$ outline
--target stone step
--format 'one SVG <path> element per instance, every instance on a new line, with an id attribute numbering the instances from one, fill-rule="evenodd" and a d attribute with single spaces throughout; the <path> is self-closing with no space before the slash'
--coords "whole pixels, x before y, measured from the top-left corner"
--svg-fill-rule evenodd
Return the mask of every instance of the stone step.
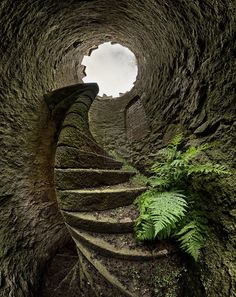
<path id="1" fill-rule="evenodd" d="M 57 105 L 63 101 L 65 101 L 64 106 L 65 104 L 68 110 L 68 106 L 70 106 L 77 100 L 82 102 L 83 98 L 84 98 L 83 94 L 87 94 L 85 95 L 88 96 L 88 90 L 89 92 L 89 97 L 94 97 L 97 95 L 98 91 L 98 85 L 95 83 L 87 83 L 85 84 L 77 84 L 71 85 L 52 91 L 44 96 L 46 102 L 51 110 L 53 110 Z M 88 106 L 89 108 L 92 102 L 92 99 L 88 98 L 86 102 L 86 104 L 88 100 Z"/>
<path id="2" fill-rule="evenodd" d="M 65 128 L 66 126 L 70 126 L 75 128 L 82 132 L 86 132 L 89 137 L 93 138 L 93 137 L 89 129 L 88 116 L 87 112 L 86 115 L 82 115 L 77 113 L 68 113 L 65 118 L 62 124 L 62 128 Z M 81 114 L 82 112 L 84 110 L 81 110 Z"/>
<path id="3" fill-rule="evenodd" d="M 56 188 L 65 190 L 70 189 L 76 189 L 86 187 L 93 187 L 100 186 L 113 185 L 126 182 L 135 175 L 135 172 L 127 171 L 116 170 L 98 169 L 80 169 L 70 168 L 66 169 L 55 169 L 54 173 Z"/>
<path id="4" fill-rule="evenodd" d="M 80 277 L 79 280 L 80 288 L 79 292 L 82 293 L 77 297 L 89 297 L 90 295 L 93 297 L 99 297 L 103 296 L 102 293 L 102 289 L 98 290 L 93 280 L 95 276 L 94 273 L 98 276 L 96 279 L 97 281 L 99 276 L 99 287 L 102 286 L 106 289 L 107 283 L 105 287 L 104 284 L 104 277 L 102 280 L 102 278 L 95 269 L 90 266 L 91 269 L 89 271 L 87 268 L 84 264 L 84 258 L 82 254 L 78 252 L 78 259 L 80 273 Z M 88 292 L 88 284 L 90 289 Z"/>
<path id="5" fill-rule="evenodd" d="M 60 296 L 67 297 L 72 297 L 70 288 L 75 291 L 79 289 L 75 282 L 75 286 L 71 287 L 72 283 L 71 282 L 72 278 L 71 275 L 72 269 L 73 271 L 77 262 L 78 264 L 78 257 L 76 247 L 72 239 L 65 246 L 59 249 L 55 256 L 53 256 L 52 260 L 48 263 L 47 268 L 42 277 L 42 286 L 38 293 L 39 297 L 62 297 Z"/>
<path id="6" fill-rule="evenodd" d="M 153 243 L 148 245 L 141 242 L 137 242 L 133 234 L 134 233 L 116 234 L 111 234 L 86 232 L 76 228 L 67 225 L 69 231 L 75 242 L 78 248 L 81 243 L 86 246 L 91 248 L 96 251 L 100 255 L 115 258 L 122 259 L 126 259 L 134 261 L 139 261 L 152 260 L 156 258 L 166 257 L 169 254 L 173 253 L 174 248 L 169 242 L 165 241 L 161 241 Z"/>
<path id="7" fill-rule="evenodd" d="M 90 85 L 86 84 L 88 86 L 83 86 L 82 84 L 78 84 L 55 90 L 49 94 L 45 95 L 45 99 L 52 114 L 51 116 L 56 124 L 57 129 L 61 129 L 61 124 L 65 117 L 65 113 L 69 112 L 74 111 L 73 105 L 75 104 L 84 110 L 82 114 L 86 117 L 89 109 L 96 93 L 96 86 L 91 84 Z M 75 108 L 78 110 L 78 107 Z"/>
<path id="8" fill-rule="evenodd" d="M 122 284 L 119 279 L 115 276 L 111 274 L 104 264 L 100 261 L 96 259 L 96 255 L 90 252 L 87 248 L 80 244 L 78 248 L 78 252 L 81 269 L 90 283 L 93 288 L 96 297 L 102 296 L 111 297 L 138 297 L 138 295 L 132 294 L 129 290 L 126 285 Z M 106 292 L 106 295 L 103 293 Z"/>
<path id="9" fill-rule="evenodd" d="M 116 185 L 109 187 L 94 188 L 74 190 L 57 190 L 57 194 L 59 205 L 62 210 L 73 211 L 85 211 L 102 210 L 111 209 L 132 204 L 135 198 L 145 191 L 147 187 L 136 187 L 124 184 Z"/>
<path id="10" fill-rule="evenodd" d="M 55 168 L 83 168 L 106 169 L 121 169 L 121 168 L 123 164 L 122 163 L 111 158 L 103 155 L 100 155 L 90 152 L 83 151 L 72 147 L 66 146 L 58 146 L 56 151 L 55 162 Z"/>
<path id="11" fill-rule="evenodd" d="M 81 115 L 70 114 L 68 115 L 67 115 L 63 122 L 62 126 L 62 130 L 63 129 L 67 127 L 71 127 L 75 128 L 79 132 L 86 134 L 86 136 L 94 141 L 94 139 L 89 129 L 88 119 L 86 119 L 80 116 Z M 76 120 L 76 123 L 72 123 L 75 122 Z"/>
<path id="12" fill-rule="evenodd" d="M 112 257 L 105 257 L 101 255 L 96 251 L 87 247 L 80 242 L 78 245 L 78 254 L 83 255 L 82 260 L 87 271 L 88 276 L 92 282 L 92 287 L 99 290 L 99 286 L 102 282 L 101 276 L 103 276 L 114 289 L 114 295 L 111 290 L 104 285 L 98 296 L 115 297 L 127 297 L 125 296 L 140 297 L 174 296 L 182 296 L 179 289 L 183 282 L 184 277 L 183 274 L 183 270 L 179 269 L 181 266 L 182 260 L 177 253 L 167 256 L 159 258 L 154 258 L 150 261 L 144 261 L 146 260 L 138 261 L 122 260 Z M 115 289 L 119 289 L 121 293 L 116 293 Z"/>
<path id="13" fill-rule="evenodd" d="M 102 211 L 86 212 L 74 212 L 62 211 L 64 217 L 67 224 L 73 227 L 78 227 L 83 230 L 94 232 L 105 233 L 125 233 L 132 232 L 135 220 L 138 216 L 138 212 L 137 207 L 132 204 L 124 207 L 119 207 L 114 209 Z"/>
<path id="14" fill-rule="evenodd" d="M 102 155 L 109 157 L 107 156 L 109 156 L 95 141 L 92 137 L 90 132 L 84 131 L 82 132 L 81 130 L 71 126 L 67 126 L 63 128 L 62 129 L 59 136 L 57 144 L 59 146 L 63 146 L 61 145 L 77 148 L 77 149 Z"/>
<path id="15" fill-rule="evenodd" d="M 85 118 L 83 119 L 88 119 L 88 114 L 89 108 L 91 105 L 91 101 L 89 102 L 84 96 L 82 97 L 81 97 L 73 103 L 67 111 L 66 113 L 66 117 L 70 114 L 75 114 L 80 115 Z"/>

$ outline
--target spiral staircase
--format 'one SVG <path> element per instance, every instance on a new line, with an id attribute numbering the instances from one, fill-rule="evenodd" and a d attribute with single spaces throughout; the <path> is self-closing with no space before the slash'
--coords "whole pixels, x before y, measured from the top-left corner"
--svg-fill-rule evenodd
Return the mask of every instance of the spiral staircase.
<path id="1" fill-rule="evenodd" d="M 79 291 L 74 296 L 136 297 L 166 296 L 157 293 L 154 285 L 152 284 L 157 265 L 165 267 L 168 260 L 167 255 L 173 252 L 172 246 L 168 243 L 161 243 L 149 245 L 138 243 L 135 239 L 133 233 L 133 225 L 137 215 L 137 210 L 133 203 L 136 197 L 145 191 L 145 187 L 135 185 L 132 179 L 136 172 L 122 170 L 123 164 L 113 158 L 98 145 L 89 131 L 88 113 L 89 109 L 98 91 L 98 86 L 94 84 L 83 84 L 75 85 L 54 91 L 47 96 L 46 100 L 56 126 L 57 147 L 55 157 L 55 182 L 58 204 L 68 229 L 76 245 L 78 256 L 79 277 L 75 280 L 79 283 Z"/>

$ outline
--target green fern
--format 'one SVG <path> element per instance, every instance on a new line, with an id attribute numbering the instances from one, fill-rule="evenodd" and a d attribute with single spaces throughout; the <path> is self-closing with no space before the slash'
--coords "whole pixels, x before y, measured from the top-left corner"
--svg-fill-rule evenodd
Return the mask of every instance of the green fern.
<path id="1" fill-rule="evenodd" d="M 205 243 L 205 239 L 206 229 L 207 231 L 206 225 L 198 221 L 193 220 L 186 225 L 178 232 L 175 235 L 177 239 L 180 244 L 181 249 L 185 251 L 193 257 L 196 262 L 199 258 L 200 250 L 204 245 Z"/>
<path id="2" fill-rule="evenodd" d="M 150 217 L 148 210 L 150 204 L 150 200 L 152 195 L 152 190 L 148 190 L 136 199 L 134 203 L 138 205 L 139 210 L 140 214 L 135 223 L 135 227 L 136 237 L 139 240 L 152 240 L 154 237 L 154 226 Z"/>
<path id="3" fill-rule="evenodd" d="M 201 153 L 211 148 L 214 145 L 208 144 L 204 144 L 197 147 L 193 147 L 195 146 L 189 148 L 184 152 L 180 154 L 180 157 L 183 162 L 187 164 L 195 158 Z"/>
<path id="4" fill-rule="evenodd" d="M 224 166 L 217 164 L 208 163 L 206 164 L 198 164 L 195 160 L 198 155 L 207 150 L 213 146 L 212 144 L 204 144 L 197 147 L 191 147 L 183 152 L 178 150 L 178 147 L 181 143 L 182 137 L 181 133 L 178 137 L 178 134 L 171 143 L 166 148 L 162 149 L 162 154 L 165 161 L 161 163 L 157 161 L 151 168 L 152 173 L 153 171 L 154 176 L 150 178 L 149 183 L 152 187 L 157 187 L 161 190 L 167 189 L 171 187 L 174 187 L 191 176 L 195 174 L 230 174 L 230 171 Z"/>
<path id="5" fill-rule="evenodd" d="M 152 196 L 149 207 L 149 212 L 154 225 L 155 232 L 154 236 L 160 238 L 167 238 L 170 236 L 172 229 L 176 228 L 176 223 L 184 216 L 188 205 L 185 199 L 186 197 L 182 194 L 176 191 L 169 192 L 157 192 Z"/>
<path id="6" fill-rule="evenodd" d="M 167 147 L 160 150 L 159 151 L 158 153 L 152 155 L 156 157 L 157 161 L 160 158 L 164 158 L 164 160 L 168 162 L 173 160 L 174 159 L 177 152 L 177 150 L 178 146 L 182 143 L 183 137 L 184 136 L 180 133 L 181 134 L 177 134 L 170 143 L 169 143 Z M 155 168 L 155 163 L 154 166 Z"/>
<path id="7" fill-rule="evenodd" d="M 170 182 L 168 178 L 164 176 L 159 176 L 161 177 L 154 177 L 148 178 L 150 179 L 146 182 L 151 186 L 157 188 L 159 187 L 161 189 L 168 188 L 170 186 Z"/>
<path id="8" fill-rule="evenodd" d="M 153 189 L 148 189 L 150 190 L 145 191 L 143 194 L 136 198 L 135 202 L 134 202 L 137 206 L 138 204 L 139 209 L 141 214 L 145 212 L 146 212 L 146 211 L 150 204 L 152 195 L 154 193 Z"/>
<path id="9" fill-rule="evenodd" d="M 176 224 L 185 214 L 186 210 L 188 206 L 184 195 L 176 191 L 164 192 L 158 192 L 154 190 L 149 190 L 144 193 L 141 197 L 139 204 L 140 215 L 136 223 L 136 237 L 140 240 L 147 240 L 157 238 L 161 239 L 168 238 L 172 232 L 176 228 Z"/>
<path id="10" fill-rule="evenodd" d="M 149 215 L 144 215 L 143 213 L 143 215 L 139 217 L 135 224 L 136 236 L 137 239 L 141 241 L 148 240 L 153 240 L 155 237 L 155 231 L 153 223 Z"/>
<path id="11" fill-rule="evenodd" d="M 138 172 L 139 173 L 134 174 L 136 175 L 130 179 L 130 182 L 135 185 L 138 186 L 146 186 L 149 182 L 149 178 L 145 176 Z"/>
<path id="12" fill-rule="evenodd" d="M 197 147 L 190 147 L 185 151 L 178 150 L 183 140 L 183 134 L 177 134 L 168 146 L 155 155 L 157 160 L 151 169 L 153 175 L 148 179 L 147 183 L 149 187 L 147 191 L 140 196 L 136 201 L 140 214 L 135 223 L 135 232 L 138 240 L 153 240 L 156 238 L 163 239 L 171 237 L 175 237 L 180 244 L 181 249 L 188 253 L 197 261 L 201 249 L 204 245 L 206 233 L 206 223 L 203 215 L 196 215 L 194 208 L 194 203 L 191 202 L 189 196 L 192 197 L 194 193 L 189 193 L 185 195 L 184 191 L 189 185 L 189 179 L 196 175 L 215 175 L 230 174 L 230 171 L 223 165 L 209 163 L 201 164 L 195 160 L 200 154 L 214 145 L 204 144 Z M 161 162 L 158 161 L 161 155 Z"/>
<path id="13" fill-rule="evenodd" d="M 208 164 L 201 164 L 189 165 L 188 170 L 187 168 L 188 174 L 188 175 L 195 174 L 213 174 L 222 175 L 220 174 L 228 175 L 232 173 L 224 166 L 223 165 L 207 163 Z"/>
<path id="14" fill-rule="evenodd" d="M 183 134 L 181 133 L 177 133 L 171 141 L 169 145 L 168 146 L 168 147 L 172 147 L 176 148 L 177 147 L 181 144 L 182 144 L 183 140 Z"/>

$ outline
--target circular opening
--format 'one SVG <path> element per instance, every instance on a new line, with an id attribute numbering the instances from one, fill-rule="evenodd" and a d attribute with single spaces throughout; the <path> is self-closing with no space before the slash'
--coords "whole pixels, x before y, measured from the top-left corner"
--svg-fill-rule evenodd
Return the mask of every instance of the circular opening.
<path id="1" fill-rule="evenodd" d="M 85 67 L 85 77 L 83 78 L 83 82 L 96 82 L 99 86 L 100 91 L 98 95 L 108 97 L 118 97 L 131 90 L 135 83 L 138 71 L 137 62 L 135 55 L 127 48 L 119 44 L 112 44 L 111 42 L 107 42 L 100 45 L 96 48 L 92 50 L 90 55 L 83 58 L 82 63 Z"/>

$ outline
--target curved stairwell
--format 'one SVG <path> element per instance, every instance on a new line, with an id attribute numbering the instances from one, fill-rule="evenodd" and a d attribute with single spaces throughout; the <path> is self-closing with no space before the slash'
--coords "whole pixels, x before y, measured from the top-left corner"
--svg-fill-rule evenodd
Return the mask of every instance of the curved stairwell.
<path id="1" fill-rule="evenodd" d="M 146 245 L 136 242 L 133 233 L 133 224 L 137 214 L 136 208 L 132 203 L 136 197 L 145 191 L 145 187 L 135 186 L 130 180 L 136 173 L 122 170 L 122 163 L 115 160 L 97 144 L 89 130 L 88 117 L 88 111 L 98 91 L 97 84 L 85 84 L 64 88 L 53 92 L 46 99 L 57 127 L 57 135 L 58 139 L 55 160 L 55 183 L 58 202 L 67 227 L 77 247 L 80 271 L 80 286 L 83 296 L 93 296 L 116 297 L 130 296 L 134 297 L 144 296 L 148 297 L 161 295 L 156 294 L 151 274 L 155 273 L 156 265 L 165 266 L 166 255 L 172 252 L 171 244 L 160 244 Z M 85 283 L 90 283 L 90 289 L 86 288 Z M 91 289 L 92 293 L 87 291 Z"/>

